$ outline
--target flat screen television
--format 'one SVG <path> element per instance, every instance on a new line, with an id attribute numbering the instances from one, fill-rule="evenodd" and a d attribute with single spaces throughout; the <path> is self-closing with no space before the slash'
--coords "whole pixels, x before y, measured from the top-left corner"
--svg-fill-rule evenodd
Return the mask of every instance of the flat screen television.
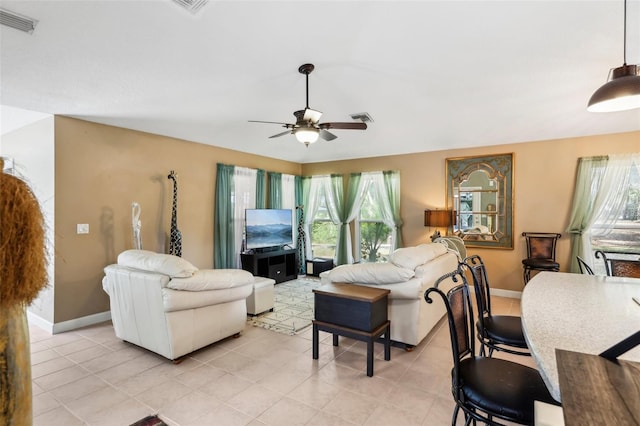
<path id="1" fill-rule="evenodd" d="M 275 247 L 281 247 L 285 245 L 292 244 L 293 240 L 292 223 L 292 209 L 245 209 L 245 228 L 246 250 L 256 250 Z"/>

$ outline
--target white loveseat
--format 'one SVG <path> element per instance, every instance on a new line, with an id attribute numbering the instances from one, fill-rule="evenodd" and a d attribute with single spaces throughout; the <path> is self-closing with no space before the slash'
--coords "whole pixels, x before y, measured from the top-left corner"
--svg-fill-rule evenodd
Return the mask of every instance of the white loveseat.
<path id="1" fill-rule="evenodd" d="M 364 263 L 339 266 L 320 275 L 323 283 L 348 283 L 390 289 L 388 315 L 391 322 L 391 339 L 411 347 L 420 343 L 444 315 L 446 311 L 443 301 L 434 299 L 433 304 L 427 304 L 424 298 L 424 293 L 439 277 L 456 269 L 458 265 L 458 256 L 438 242 L 398 249 L 391 255 L 389 263 Z M 439 288 L 446 292 L 453 286 L 453 282 L 449 280 L 442 283 Z"/>
<path id="2" fill-rule="evenodd" d="M 241 333 L 246 323 L 246 298 L 252 293 L 254 278 L 250 272 L 236 269 L 200 270 L 182 258 L 143 250 L 128 250 L 119 255 L 117 264 L 107 266 L 104 270 L 103 289 L 110 296 L 111 315 L 116 337 L 145 348 L 172 360 L 229 336 Z"/>

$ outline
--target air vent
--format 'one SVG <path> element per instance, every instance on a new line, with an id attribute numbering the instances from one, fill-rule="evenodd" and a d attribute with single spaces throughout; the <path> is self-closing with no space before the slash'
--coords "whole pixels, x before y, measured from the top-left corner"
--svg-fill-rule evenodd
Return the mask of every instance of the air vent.
<path id="1" fill-rule="evenodd" d="M 207 0 L 173 0 L 173 1 L 186 9 L 194 14 L 198 12 L 201 8 L 203 6 L 209 1 Z"/>
<path id="2" fill-rule="evenodd" d="M 350 117 L 354 120 L 360 121 L 364 123 L 372 122 L 374 121 L 371 116 L 367 113 L 366 112 L 362 112 L 362 113 L 351 114 Z"/>
<path id="3" fill-rule="evenodd" d="M 0 24 L 22 31 L 32 34 L 38 21 L 28 17 L 0 8 Z"/>

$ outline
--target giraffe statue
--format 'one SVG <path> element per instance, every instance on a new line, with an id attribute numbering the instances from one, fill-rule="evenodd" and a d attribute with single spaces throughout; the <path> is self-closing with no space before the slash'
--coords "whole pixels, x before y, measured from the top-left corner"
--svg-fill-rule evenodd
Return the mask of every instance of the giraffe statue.
<path id="1" fill-rule="evenodd" d="M 172 169 L 169 174 L 167 178 L 173 180 L 173 196 L 172 211 L 171 226 L 170 237 L 169 254 L 181 257 L 181 248 L 182 238 L 181 233 L 178 229 L 177 224 L 177 174 Z"/>
<path id="2" fill-rule="evenodd" d="M 306 273 L 306 265 L 305 261 L 306 251 L 306 242 L 304 226 L 304 205 L 296 206 L 296 210 L 300 210 L 300 214 L 299 218 L 297 231 L 298 231 L 297 239 L 298 259 L 298 273 L 302 275 Z"/>

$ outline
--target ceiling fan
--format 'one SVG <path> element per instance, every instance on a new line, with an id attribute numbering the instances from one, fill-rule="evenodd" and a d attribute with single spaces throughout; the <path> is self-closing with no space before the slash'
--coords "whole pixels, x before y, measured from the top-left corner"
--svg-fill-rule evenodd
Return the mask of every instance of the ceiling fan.
<path id="1" fill-rule="evenodd" d="M 275 124 L 279 124 L 286 128 L 286 131 L 270 136 L 271 139 L 289 134 L 294 134 L 299 142 L 304 143 L 307 147 L 311 144 L 316 142 L 320 138 L 329 141 L 337 138 L 337 136 L 327 130 L 330 129 L 342 129 L 365 130 L 368 126 L 363 122 L 333 122 L 321 123 L 319 122 L 322 112 L 315 110 L 309 108 L 309 75 L 315 68 L 313 64 L 304 64 L 299 67 L 298 71 L 306 76 L 306 106 L 304 110 L 298 110 L 293 113 L 296 118 L 296 124 L 266 121 L 249 120 L 249 122 Z"/>

